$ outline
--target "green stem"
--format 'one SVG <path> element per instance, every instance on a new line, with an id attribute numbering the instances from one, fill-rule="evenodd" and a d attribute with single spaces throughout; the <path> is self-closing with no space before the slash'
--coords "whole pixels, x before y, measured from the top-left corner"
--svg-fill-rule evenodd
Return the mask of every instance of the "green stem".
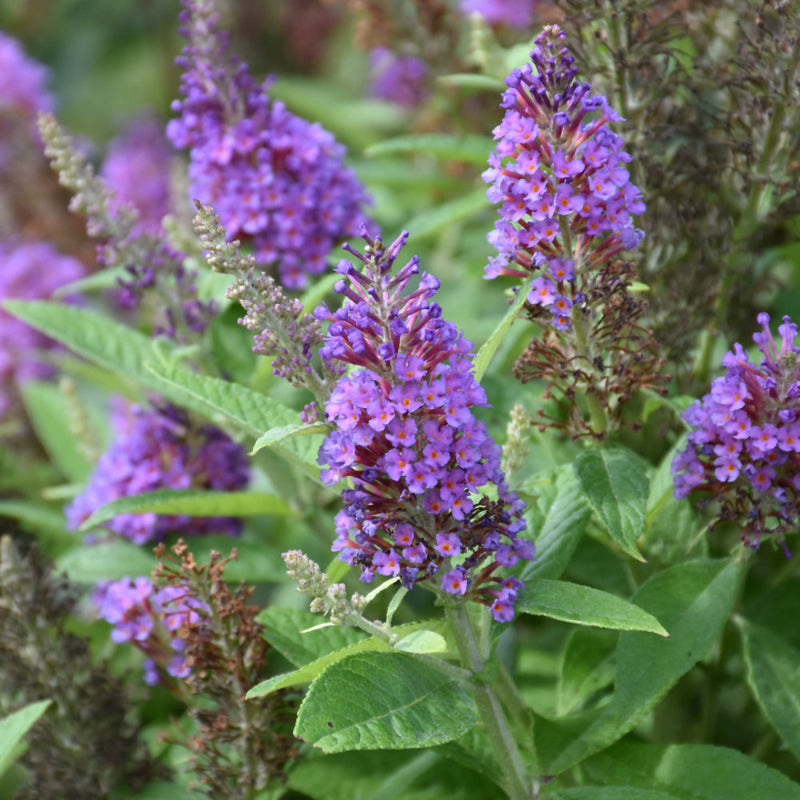
<path id="1" fill-rule="evenodd" d="M 571 316 L 577 355 L 588 364 L 589 369 L 594 369 L 594 358 L 595 354 L 591 343 L 589 321 L 578 303 L 573 306 Z M 589 408 L 592 431 L 597 434 L 604 434 L 608 429 L 608 420 L 606 411 L 596 395 L 586 392 L 586 400 Z"/>
<path id="2" fill-rule="evenodd" d="M 474 695 L 481 719 L 491 744 L 499 768 L 505 771 L 504 786 L 510 800 L 531 800 L 536 794 L 534 783 L 526 768 L 519 750 L 510 730 L 498 698 L 492 686 L 484 682 L 482 673 L 486 665 L 486 660 L 477 643 L 466 605 L 460 601 L 447 604 L 446 613 L 455 637 L 462 663 L 477 679 L 473 687 Z"/>

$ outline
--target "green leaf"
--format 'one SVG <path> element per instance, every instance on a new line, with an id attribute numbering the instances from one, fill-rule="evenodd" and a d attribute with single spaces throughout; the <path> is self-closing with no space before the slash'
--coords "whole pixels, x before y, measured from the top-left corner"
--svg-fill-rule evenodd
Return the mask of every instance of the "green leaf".
<path id="1" fill-rule="evenodd" d="M 554 800 L 684 800 L 684 796 L 674 794 L 660 790 L 639 788 L 628 786 L 582 786 L 565 789 L 556 789 L 547 792 L 542 795 L 543 800 L 550 797 Z"/>
<path id="2" fill-rule="evenodd" d="M 704 556 L 707 548 L 706 538 L 701 535 L 705 524 L 692 504 L 674 497 L 674 484 L 671 466 L 675 454 L 686 446 L 685 436 L 681 438 L 665 457 L 652 475 L 646 506 L 646 515 L 644 535 L 641 543 L 642 549 L 647 555 L 655 557 L 666 563 L 673 563 L 685 559 L 688 553 L 692 552 L 695 556 Z"/>
<path id="3" fill-rule="evenodd" d="M 22 384 L 20 388 L 26 411 L 38 438 L 51 460 L 64 477 L 73 482 L 80 483 L 89 475 L 92 466 L 81 450 L 77 439 L 73 433 L 64 395 L 54 386 L 47 383 L 31 381 Z"/>
<path id="4" fill-rule="evenodd" d="M 648 789 L 671 792 L 683 800 L 776 800 L 800 800 L 800 786 L 781 773 L 733 749 L 705 744 L 684 744 L 667 746 L 633 743 L 622 743 L 586 762 L 586 769 L 594 780 L 601 779 L 609 783 L 622 783 Z"/>
<path id="5" fill-rule="evenodd" d="M 153 781 L 133 791 L 118 791 L 111 795 L 111 800 L 205 800 L 209 798 L 207 794 L 193 791 L 175 782 L 159 781 Z"/>
<path id="6" fill-rule="evenodd" d="M 320 624 L 323 618 L 306 610 L 276 606 L 272 606 L 261 611 L 256 620 L 265 627 L 264 638 L 289 661 L 297 667 L 310 663 L 327 654 L 336 651 L 367 638 L 366 634 L 356 629 L 337 625 L 309 630 Z"/>
<path id="7" fill-rule="evenodd" d="M 65 519 L 62 511 L 25 501 L 0 500 L 0 516 L 18 520 L 24 527 L 36 531 L 42 530 L 56 538 L 74 540 L 74 535 L 65 530 Z"/>
<path id="8" fill-rule="evenodd" d="M 527 583 L 514 606 L 519 612 L 590 626 L 622 630 L 635 630 L 656 633 L 662 636 L 668 636 L 667 632 L 655 617 L 632 603 L 607 592 L 578 584 L 546 579 L 538 579 Z"/>
<path id="9" fill-rule="evenodd" d="M 618 636 L 610 631 L 587 628 L 578 628 L 571 633 L 566 642 L 562 655 L 558 683 L 556 689 L 556 710 L 559 715 L 564 715 L 589 699 L 593 694 L 611 685 L 614 679 L 615 667 L 614 655 L 618 640 Z"/>
<path id="10" fill-rule="evenodd" d="M 156 559 L 152 554 L 127 541 L 118 540 L 89 546 L 81 544 L 70 550 L 56 560 L 56 569 L 65 571 L 72 582 L 90 584 L 105 580 L 118 580 L 125 577 L 148 576 L 156 566 Z"/>
<path id="11" fill-rule="evenodd" d="M 486 165 L 489 154 L 493 148 L 493 141 L 487 137 L 471 134 L 455 134 L 429 133 L 427 134 L 405 135 L 393 138 L 371 145 L 364 153 L 367 157 L 371 157 L 401 153 L 419 153 L 449 160 L 459 160 L 478 165 Z"/>
<path id="12" fill-rule="evenodd" d="M 305 684 L 311 682 L 327 667 L 357 653 L 365 652 L 398 650 L 411 653 L 447 652 L 446 642 L 442 633 L 429 629 L 433 627 L 445 628 L 446 622 L 440 621 L 415 622 L 395 627 L 392 631 L 400 638 L 396 644 L 392 645 L 383 640 L 372 637 L 360 639 L 342 648 L 324 654 L 312 661 L 304 663 L 299 669 L 273 677 L 252 687 L 247 694 L 248 699 L 256 698 L 285 687 Z M 300 635 L 307 636 L 318 631 L 309 631 Z M 319 617 L 314 617 L 315 624 L 319 624 Z M 318 630 L 328 631 L 332 628 L 326 627 Z M 270 639 L 268 632 L 264 638 Z"/>
<path id="13" fill-rule="evenodd" d="M 188 490 L 173 490 L 163 489 L 128 497 L 119 498 L 98 508 L 80 525 L 80 530 L 85 531 L 105 523 L 120 514 L 131 513 L 151 513 L 167 515 L 187 515 L 195 517 L 234 516 L 239 517 L 261 515 L 289 515 L 293 513 L 289 506 L 280 498 L 270 495 L 253 492 L 228 492 L 192 489 Z"/>
<path id="14" fill-rule="evenodd" d="M 517 317 L 527 298 L 527 292 L 521 289 L 517 291 L 515 299 L 501 321 L 480 349 L 475 359 L 474 366 L 475 379 L 480 382 L 484 375 L 493 357 L 506 334 Z"/>
<path id="15" fill-rule="evenodd" d="M 20 752 L 21 741 L 28 731 L 49 707 L 51 700 L 44 700 L 32 703 L 5 717 L 0 722 L 0 776 L 5 772 Z"/>
<path id="16" fill-rule="evenodd" d="M 502 80 L 492 77 L 475 73 L 462 73 L 439 76 L 436 81 L 447 86 L 454 86 L 462 88 L 484 90 L 491 90 L 497 92 L 502 92 L 505 88 Z"/>
<path id="17" fill-rule="evenodd" d="M 537 724 L 536 733 L 543 759 L 548 765 L 546 771 L 557 774 L 617 740 L 634 727 L 690 668 L 707 654 L 721 632 L 733 605 L 740 568 L 738 562 L 699 560 L 676 565 L 652 576 L 632 598 L 635 603 L 658 618 L 671 635 L 667 639 L 639 632 L 621 632 L 617 652 L 616 690 L 612 701 L 592 715 L 563 718 L 563 724 Z"/>
<path id="18" fill-rule="evenodd" d="M 778 733 L 786 746 L 800 759 L 800 651 L 767 629 L 752 624 L 741 618 L 737 620 L 744 639 L 744 651 L 747 668 L 747 681 L 764 714 Z"/>
<path id="19" fill-rule="evenodd" d="M 767 628 L 792 647 L 800 650 L 800 627 L 796 624 L 800 616 L 800 577 L 788 577 L 762 592 L 745 605 L 744 614 L 749 622 Z"/>
<path id="20" fill-rule="evenodd" d="M 538 578 L 558 578 L 566 568 L 582 535 L 590 513 L 590 507 L 583 492 L 571 465 L 568 464 L 535 476 L 522 488 L 524 492 L 536 492 L 535 499 L 529 503 L 525 513 L 527 524 L 527 534 L 536 544 L 536 561 L 527 562 L 519 577 L 525 582 Z"/>
<path id="21" fill-rule="evenodd" d="M 410 655 L 393 652 L 357 654 L 325 669 L 313 683 L 298 714 L 295 734 L 327 753 L 368 749 L 399 749 L 428 747 L 454 740 L 474 726 L 477 721 L 477 711 L 472 697 L 457 681 L 425 661 Z"/>
<path id="22" fill-rule="evenodd" d="M 289 772 L 287 785 L 291 789 L 314 800 L 443 800 L 498 800 L 497 787 L 472 770 L 455 764 L 432 750 L 412 751 L 363 751 L 323 755 L 313 751 L 297 762 Z"/>
<path id="23" fill-rule="evenodd" d="M 427 209 L 415 216 L 408 222 L 407 227 L 411 234 L 417 240 L 425 236 L 433 234 L 452 224 L 473 216 L 489 207 L 485 195 L 485 189 L 480 189 L 460 196 L 454 199 L 437 204 L 435 208 Z"/>
<path id="24" fill-rule="evenodd" d="M 299 413 L 269 398 L 242 385 L 194 373 L 185 369 L 164 364 L 148 365 L 148 370 L 170 389 L 170 394 L 177 402 L 203 408 L 206 414 L 210 412 L 220 414 L 246 432 L 257 437 L 277 427 L 302 426 L 302 421 Z M 303 468 L 307 473 L 319 483 L 319 467 L 317 463 L 317 453 L 322 440 L 322 436 L 303 436 L 275 444 L 273 448 L 284 457 Z"/>
<path id="25" fill-rule="evenodd" d="M 445 639 L 441 634 L 434 631 L 422 629 L 414 631 L 397 642 L 394 646 L 396 650 L 409 653 L 426 654 L 443 653 L 447 651 L 447 644 Z"/>
<path id="26" fill-rule="evenodd" d="M 113 371 L 127 380 L 133 380 L 174 402 L 206 416 L 220 415 L 256 438 L 276 427 L 301 425 L 302 421 L 298 413 L 242 385 L 197 374 L 183 367 L 176 366 L 174 348 L 162 339 L 155 342 L 133 330 L 95 312 L 55 303 L 8 301 L 4 304 L 11 313 L 87 358 Z M 299 465 L 315 480 L 319 481 L 319 469 L 315 459 L 322 437 L 307 436 L 277 444 L 275 448 L 282 456 Z"/>
<path id="27" fill-rule="evenodd" d="M 580 453 L 574 463 L 575 472 L 592 507 L 611 536 L 624 552 L 640 561 L 645 561 L 636 547 L 636 541 L 643 531 L 645 520 L 645 506 L 648 495 L 649 483 L 644 464 L 640 458 L 630 451 L 622 448 L 609 449 L 593 448 Z"/>
<path id="28" fill-rule="evenodd" d="M 53 298 L 58 299 L 77 294 L 84 294 L 92 291 L 113 288 L 119 288 L 119 279 L 130 279 L 130 273 L 123 267 L 115 267 L 111 268 L 107 267 L 87 276 L 60 286 L 52 293 Z"/>
<path id="29" fill-rule="evenodd" d="M 143 367 L 145 363 L 159 359 L 152 340 L 142 334 L 107 317 L 90 310 L 56 303 L 40 301 L 30 302 L 10 300 L 3 304 L 9 312 L 86 358 L 111 370 L 126 379 L 136 381 L 156 391 L 161 391 L 163 385 Z M 169 345 L 162 343 L 160 347 L 169 351 Z"/>
<path id="30" fill-rule="evenodd" d="M 358 641 L 348 646 L 336 651 L 328 653 L 296 670 L 272 677 L 253 686 L 246 694 L 246 699 L 256 699 L 283 688 L 311 683 L 328 667 L 358 653 L 380 651 L 389 651 L 393 648 L 385 641 L 374 637 L 370 637 Z"/>
<path id="31" fill-rule="evenodd" d="M 287 439 L 300 436 L 306 436 L 318 434 L 326 435 L 331 429 L 330 423 L 321 422 L 305 426 L 305 424 L 284 426 L 272 429 L 258 438 L 248 455 L 253 455 L 263 448 L 273 446 Z"/>

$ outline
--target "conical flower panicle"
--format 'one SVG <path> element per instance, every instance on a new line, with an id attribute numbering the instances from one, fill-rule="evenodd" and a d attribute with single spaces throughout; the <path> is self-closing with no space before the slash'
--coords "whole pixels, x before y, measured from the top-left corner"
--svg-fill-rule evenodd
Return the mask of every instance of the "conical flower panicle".
<path id="1" fill-rule="evenodd" d="M 335 288 L 347 298 L 343 307 L 332 313 L 324 304 L 316 309 L 315 316 L 330 323 L 321 354 L 325 362 L 351 364 L 358 368 L 341 377 L 325 405 L 325 416 L 336 425 L 318 454 L 326 484 L 350 477 L 353 486 L 342 493 L 347 506 L 336 517 L 337 537 L 333 547 L 343 562 L 362 567 L 362 581 L 371 582 L 375 575 L 398 576 L 407 589 L 424 580 L 449 594 L 466 595 L 490 607 L 496 620 L 510 620 L 521 581 L 497 575 L 498 567 L 512 567 L 520 558 L 533 559 L 534 545 L 516 535 L 526 527 L 521 515 L 524 504 L 507 486 L 499 464 L 501 451 L 471 408 L 487 405 L 485 393 L 472 374 L 472 345 L 453 324 L 442 319 L 441 307 L 432 300 L 440 284 L 434 276 L 423 272 L 417 289 L 407 291 L 408 281 L 419 272 L 417 256 L 396 271 L 393 266 L 408 236 L 405 232 L 388 247 L 365 233 L 364 255 L 347 248 L 361 263 L 361 272 L 345 259 L 339 262 L 338 271 L 346 277 Z"/>
<path id="2" fill-rule="evenodd" d="M 536 40 L 530 62 L 510 73 L 503 98 L 504 118 L 494 131 L 497 144 L 483 178 L 491 185 L 486 194 L 492 203 L 500 203 L 499 218 L 488 238 L 498 251 L 484 270 L 488 280 L 506 274 L 523 280 L 519 291 L 527 292 L 526 314 L 544 331 L 532 341 L 515 366 L 515 374 L 522 382 L 543 379 L 561 411 L 540 426 L 563 427 L 574 436 L 589 434 L 600 436 L 621 422 L 624 405 L 642 387 L 658 389 L 660 363 L 652 336 L 638 324 L 646 304 L 630 295 L 629 288 L 635 278 L 632 266 L 620 258 L 624 251 L 635 248 L 644 235 L 632 221 L 645 210 L 638 188 L 631 183 L 622 138 L 607 125 L 622 120 L 602 95 L 591 94 L 589 83 L 579 83 L 573 57 L 563 45 L 564 35 L 557 26 L 547 26 Z M 577 398 L 588 397 L 590 420 Z"/>
<path id="3" fill-rule="evenodd" d="M 219 27 L 213 0 L 184 0 L 181 32 L 189 41 L 177 63 L 183 70 L 181 88 L 184 98 L 172 104 L 177 117 L 168 124 L 167 136 L 177 148 L 190 148 L 189 186 L 194 197 L 214 207 L 230 237 L 251 243 L 259 267 L 274 266 L 286 288 L 303 288 L 310 274 L 319 274 L 325 269 L 327 255 L 337 242 L 356 234 L 365 217 L 361 210 L 368 200 L 365 190 L 353 171 L 343 164 L 345 149 L 328 131 L 289 112 L 283 103 L 268 98 L 268 81 L 258 86 L 245 65 L 228 56 L 228 37 Z"/>

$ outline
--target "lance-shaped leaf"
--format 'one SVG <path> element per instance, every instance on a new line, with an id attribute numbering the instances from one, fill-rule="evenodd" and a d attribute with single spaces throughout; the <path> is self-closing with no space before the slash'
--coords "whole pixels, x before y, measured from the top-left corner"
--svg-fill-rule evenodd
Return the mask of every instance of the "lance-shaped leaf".
<path id="1" fill-rule="evenodd" d="M 0 776 L 4 773 L 20 751 L 21 741 L 28 731 L 47 709 L 51 702 L 50 700 L 42 700 L 26 706 L 0 720 Z"/>
<path id="2" fill-rule="evenodd" d="M 367 638 L 366 634 L 358 629 L 337 625 L 332 625 L 319 628 L 321 616 L 302 609 L 289 608 L 274 605 L 266 608 L 258 614 L 257 621 L 264 626 L 263 638 L 295 666 L 300 667 L 328 654 Z"/>
<path id="3" fill-rule="evenodd" d="M 800 786 L 780 772 L 761 763 L 736 750 L 719 746 L 700 744 L 657 745 L 632 743 L 621 743 L 585 762 L 585 768 L 592 780 L 601 780 L 606 783 L 623 784 L 672 793 L 681 799 L 708 800 L 800 800 Z"/>
<path id="4" fill-rule="evenodd" d="M 409 653 L 440 653 L 446 651 L 446 643 L 443 633 L 447 624 L 443 621 L 413 622 L 392 629 L 398 638 L 395 644 L 373 637 L 359 639 L 346 646 L 331 652 L 327 652 L 314 660 L 302 664 L 299 669 L 270 678 L 251 688 L 246 695 L 247 699 L 258 698 L 282 688 L 307 684 L 319 676 L 324 669 L 357 653 L 399 651 Z M 310 630 L 305 636 L 319 632 Z M 317 647 L 324 640 L 317 639 Z M 322 631 L 330 631 L 332 628 L 323 628 Z M 319 617 L 315 617 L 314 621 L 318 623 Z M 269 632 L 265 637 L 270 640 Z"/>
<path id="5" fill-rule="evenodd" d="M 636 541 L 643 531 L 646 517 L 645 509 L 649 491 L 649 482 L 643 461 L 631 451 L 621 448 L 610 449 L 592 448 L 581 453 L 574 463 L 574 468 L 585 494 L 598 517 L 611 536 L 624 552 L 640 561 L 644 561 L 636 546 Z"/>
<path id="6" fill-rule="evenodd" d="M 318 435 L 325 435 L 331 430 L 332 424 L 321 422 L 309 425 L 290 425 L 274 428 L 258 438 L 249 454 L 253 455 L 263 448 L 274 446 L 288 439 L 305 436 Z"/>
<path id="7" fill-rule="evenodd" d="M 171 346 L 163 342 L 158 351 L 150 338 L 105 316 L 89 310 L 52 302 L 8 300 L 3 305 L 10 313 L 84 357 L 114 372 L 127 380 L 136 381 L 156 391 L 160 391 L 163 387 L 156 377 L 145 369 L 144 364 L 169 354 Z"/>
<path id="8" fill-rule="evenodd" d="M 292 509 L 281 498 L 266 494 L 251 492 L 230 492 L 203 490 L 168 490 L 164 489 L 116 499 L 98 508 L 80 525 L 80 530 L 88 530 L 112 519 L 120 514 L 131 513 L 151 513 L 169 515 L 186 515 L 198 517 L 271 515 L 293 515 Z"/>
<path id="9" fill-rule="evenodd" d="M 523 492 L 535 493 L 535 500 L 529 503 L 525 516 L 528 527 L 525 534 L 534 540 L 536 548 L 536 561 L 528 561 L 520 573 L 520 578 L 525 582 L 538 578 L 559 578 L 567 566 L 583 533 L 585 525 L 590 515 L 590 507 L 571 466 L 567 465 L 536 475 L 523 487 Z"/>
<path id="10" fill-rule="evenodd" d="M 294 734 L 329 753 L 351 750 L 400 749 L 430 747 L 454 740 L 472 728 L 477 723 L 477 710 L 472 696 L 457 680 L 427 661 L 401 652 L 356 654 L 325 669 L 313 683 L 298 715 Z"/>
<path id="11" fill-rule="evenodd" d="M 367 157 L 405 153 L 419 153 L 449 160 L 458 160 L 484 166 L 493 147 L 493 141 L 485 136 L 462 134 L 429 133 L 425 134 L 405 135 L 392 138 L 372 145 L 364 152 Z"/>
<path id="12" fill-rule="evenodd" d="M 527 298 L 527 293 L 523 290 L 518 290 L 514 301 L 498 325 L 478 352 L 474 362 L 474 372 L 476 380 L 481 381 L 493 357 L 511 326 L 519 313 Z"/>
<path id="13" fill-rule="evenodd" d="M 435 233 L 452 224 L 473 216 L 487 208 L 487 202 L 484 189 L 480 189 L 457 197 L 451 200 L 440 203 L 434 208 L 428 209 L 409 220 L 407 227 L 415 239 Z"/>
<path id="14" fill-rule="evenodd" d="M 744 639 L 744 650 L 747 667 L 747 681 L 759 705 L 787 747 L 800 759 L 800 651 L 769 630 L 739 618 L 738 622 Z"/>
<path id="15" fill-rule="evenodd" d="M 669 636 L 667 632 L 655 617 L 633 603 L 601 590 L 569 582 L 543 579 L 537 579 L 528 583 L 520 594 L 515 605 L 517 611 L 583 625 L 621 630 L 639 630 Z"/>
<path id="16" fill-rule="evenodd" d="M 682 676 L 710 650 L 720 633 L 733 606 L 740 566 L 737 562 L 699 560 L 678 564 L 654 575 L 632 597 L 634 602 L 657 617 L 669 632 L 669 638 L 656 637 L 646 633 L 630 631 L 621 633 L 616 653 L 617 666 L 614 698 L 608 704 L 589 712 L 564 717 L 557 723 L 537 722 L 536 734 L 539 752 L 548 772 L 557 774 L 613 743 L 634 727 Z"/>
<path id="17" fill-rule="evenodd" d="M 153 363 L 147 367 L 164 385 L 168 386 L 173 396 L 193 405 L 203 407 L 206 413 L 219 413 L 248 433 L 257 437 L 277 427 L 302 427 L 302 421 L 299 413 L 269 398 L 242 385 L 194 373 L 186 369 L 162 363 L 158 364 Z M 282 456 L 302 467 L 313 478 L 319 481 L 319 468 L 316 458 L 322 440 L 321 436 L 305 436 L 276 443 L 274 447 Z"/>

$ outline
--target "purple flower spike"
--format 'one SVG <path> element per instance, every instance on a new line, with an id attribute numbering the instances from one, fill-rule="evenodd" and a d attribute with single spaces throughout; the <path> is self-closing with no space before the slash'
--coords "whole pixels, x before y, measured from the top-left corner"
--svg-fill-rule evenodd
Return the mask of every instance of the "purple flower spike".
<path id="1" fill-rule="evenodd" d="M 111 447 L 100 459 L 87 487 L 64 511 L 69 527 L 76 530 L 99 507 L 114 500 L 160 489 L 207 489 L 230 491 L 244 488 L 248 482 L 249 464 L 244 450 L 215 426 L 194 426 L 185 413 L 171 405 L 152 411 L 137 407 L 116 417 L 117 437 Z M 139 544 L 161 541 L 167 533 L 194 535 L 214 533 L 237 535 L 241 529 L 241 520 L 233 517 L 192 517 L 184 515 L 121 514 L 104 524 L 109 531 Z"/>
<path id="2" fill-rule="evenodd" d="M 461 0 L 461 10 L 463 14 L 479 13 L 491 24 L 505 25 L 511 27 L 526 27 L 531 24 L 535 7 L 539 0 Z"/>
<path id="3" fill-rule="evenodd" d="M 530 63 L 512 72 L 505 81 L 509 88 L 503 96 L 504 119 L 493 132 L 497 144 L 483 178 L 491 185 L 486 194 L 492 203 L 501 203 L 500 218 L 488 238 L 498 252 L 484 271 L 488 280 L 502 274 L 523 278 L 535 275 L 528 302 L 544 306 L 552 315 L 554 327 L 563 330 L 571 327 L 570 310 L 581 294 L 581 276 L 638 244 L 644 234 L 633 225 L 633 217 L 645 211 L 638 188 L 631 183 L 625 165 L 631 158 L 622 148 L 622 139 L 606 125 L 620 119 L 602 95 L 590 95 L 590 85 L 578 82 L 574 59 L 563 45 L 564 34 L 555 26 L 547 26 L 537 39 Z"/>
<path id="4" fill-rule="evenodd" d="M 154 117 L 143 116 L 134 120 L 121 136 L 111 141 L 101 174 L 116 195 L 110 209 L 112 213 L 117 213 L 120 204 L 131 204 L 139 215 L 137 223 L 150 233 L 158 234 L 161 228 L 162 219 L 169 211 L 170 188 L 169 183 L 170 162 L 173 157 L 169 146 L 164 136 L 162 127 Z"/>
<path id="5" fill-rule="evenodd" d="M 218 15 L 211 0 L 183 0 L 182 33 L 189 41 L 177 63 L 183 70 L 181 88 L 184 98 L 172 104 L 177 117 L 169 123 L 166 134 L 175 147 L 190 149 L 189 179 L 192 196 L 214 207 L 230 238 L 251 243 L 259 267 L 275 266 L 284 287 L 302 288 L 310 275 L 324 271 L 328 254 L 337 241 L 357 234 L 365 218 L 361 208 L 368 202 L 366 192 L 353 171 L 343 165 L 344 147 L 326 130 L 290 113 L 283 103 L 269 100 L 269 80 L 258 86 L 245 65 L 229 57 L 227 36 L 218 28 Z"/>
<path id="6" fill-rule="evenodd" d="M 433 301 L 439 281 L 424 273 L 416 290 L 404 294 L 409 280 L 417 271 L 415 258 L 393 273 L 392 267 L 407 236 L 405 232 L 389 247 L 365 233 L 365 254 L 353 253 L 363 264 L 363 271 L 338 269 L 350 281 L 344 306 L 334 312 L 321 305 L 314 316 L 330 323 L 320 356 L 333 367 L 354 364 L 356 369 L 339 379 L 325 407 L 326 418 L 335 424 L 318 454 L 326 484 L 349 478 L 353 485 L 342 493 L 346 506 L 336 517 L 337 538 L 332 548 L 345 563 L 362 567 L 362 581 L 371 582 L 376 574 L 400 577 L 407 589 L 423 581 L 436 590 L 467 597 L 490 607 L 496 619 L 505 621 L 513 617 L 514 583 L 507 590 L 497 573 L 502 564 L 535 557 L 532 543 L 516 538 L 525 527 L 522 501 L 506 487 L 500 465 L 500 451 L 471 409 L 487 405 L 485 394 L 473 376 L 472 345 L 453 324 L 442 319 L 440 307 Z M 481 491 L 495 485 L 498 500 L 491 500 Z M 444 564 L 444 577 L 434 578 Z"/>
<path id="7" fill-rule="evenodd" d="M 683 417 L 694 429 L 688 434 L 688 446 L 673 459 L 674 491 L 677 498 L 687 497 L 695 491 L 709 493 L 719 504 L 718 522 L 726 519 L 741 525 L 744 543 L 757 550 L 762 536 L 773 534 L 782 544 L 785 533 L 796 530 L 800 521 L 800 433 L 800 393 L 796 390 L 800 383 L 800 348 L 794 343 L 798 328 L 789 317 L 784 317 L 778 329 L 781 340 L 777 345 L 769 327 L 770 317 L 762 312 L 756 320 L 762 329 L 753 338 L 763 357 L 760 365 L 753 364 L 739 343 L 721 359 L 727 373 L 713 380 L 709 393 L 684 412 Z"/>
<path id="8" fill-rule="evenodd" d="M 428 74 L 428 68 L 424 61 L 411 56 L 401 56 L 384 47 L 372 49 L 370 60 L 372 83 L 369 90 L 374 97 L 386 100 L 407 108 L 414 108 L 422 103 L 427 94 L 426 81 Z"/>
<path id="9" fill-rule="evenodd" d="M 115 643 L 130 642 L 148 656 L 143 666 L 145 683 L 154 685 L 163 680 L 163 672 L 176 677 L 185 677 L 191 671 L 183 654 L 184 642 L 170 635 L 184 623 L 195 624 L 200 618 L 200 613 L 207 610 L 203 603 L 189 596 L 185 590 L 169 586 L 157 589 L 147 577 L 138 577 L 100 583 L 92 597 L 97 609 L 97 616 L 113 625 L 111 637 Z"/>

